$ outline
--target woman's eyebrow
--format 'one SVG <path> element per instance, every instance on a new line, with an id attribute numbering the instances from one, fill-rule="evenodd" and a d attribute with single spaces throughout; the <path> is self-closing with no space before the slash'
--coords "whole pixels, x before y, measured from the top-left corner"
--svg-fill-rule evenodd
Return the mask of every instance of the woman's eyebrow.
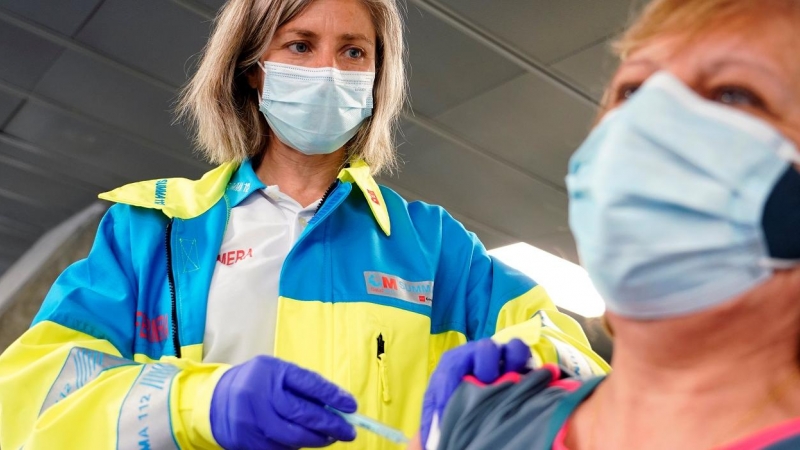
<path id="1" fill-rule="evenodd" d="M 302 37 L 309 38 L 314 38 L 318 35 L 312 31 L 306 29 L 294 28 L 290 28 L 292 29 L 287 29 L 280 32 L 280 34 L 293 34 L 298 35 Z"/>
<path id="2" fill-rule="evenodd" d="M 364 41 L 369 44 L 373 46 L 375 45 L 373 41 L 363 34 L 357 33 L 347 33 L 343 35 L 342 34 L 341 39 L 347 41 Z"/>

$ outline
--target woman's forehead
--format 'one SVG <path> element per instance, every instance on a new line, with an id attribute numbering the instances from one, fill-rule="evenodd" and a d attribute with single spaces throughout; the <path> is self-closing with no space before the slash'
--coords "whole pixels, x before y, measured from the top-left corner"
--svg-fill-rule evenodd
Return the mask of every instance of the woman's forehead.
<path id="1" fill-rule="evenodd" d="M 281 28 L 296 26 L 303 26 L 321 28 L 358 29 L 361 33 L 375 34 L 374 20 L 369 10 L 361 0 L 313 0 L 299 14 L 281 26 Z"/>

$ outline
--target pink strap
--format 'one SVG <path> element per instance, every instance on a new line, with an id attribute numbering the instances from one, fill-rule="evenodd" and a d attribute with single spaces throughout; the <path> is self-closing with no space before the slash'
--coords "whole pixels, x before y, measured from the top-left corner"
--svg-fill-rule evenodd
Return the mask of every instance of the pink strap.
<path id="1" fill-rule="evenodd" d="M 800 418 L 798 419 L 792 419 L 765 429 L 751 436 L 732 444 L 718 448 L 720 450 L 751 450 L 762 449 L 776 443 L 794 436 L 800 435 Z"/>
<path id="2" fill-rule="evenodd" d="M 552 450 L 570 450 L 566 446 L 565 442 L 568 431 L 570 420 L 567 420 L 558 433 L 555 438 L 552 446 Z"/>

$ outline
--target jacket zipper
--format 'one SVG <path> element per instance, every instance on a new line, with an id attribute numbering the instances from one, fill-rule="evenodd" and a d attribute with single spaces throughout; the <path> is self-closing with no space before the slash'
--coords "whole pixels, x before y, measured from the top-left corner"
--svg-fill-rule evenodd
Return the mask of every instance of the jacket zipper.
<path id="1" fill-rule="evenodd" d="M 316 215 L 320 210 L 330 195 L 336 187 L 338 183 L 338 179 L 335 179 L 327 189 L 321 199 L 318 205 L 314 214 Z"/>
<path id="2" fill-rule="evenodd" d="M 223 239 L 227 231 L 227 227 L 229 223 L 231 214 L 231 208 L 229 199 L 227 195 L 227 193 L 226 192 L 223 196 L 226 206 L 226 217 L 225 226 L 222 233 Z"/>
<path id="3" fill-rule="evenodd" d="M 381 332 L 377 338 L 377 356 L 379 383 L 380 398 L 385 403 L 391 402 L 391 396 L 389 388 L 387 368 L 387 362 L 384 357 L 385 353 L 385 341 Z"/>
<path id="4" fill-rule="evenodd" d="M 166 236 L 165 241 L 167 265 L 167 272 L 171 301 L 172 333 L 172 339 L 176 357 L 181 359 L 181 349 L 178 331 L 178 321 L 177 304 L 175 284 L 172 261 L 171 238 L 172 233 L 173 219 L 168 222 L 166 229 Z"/>

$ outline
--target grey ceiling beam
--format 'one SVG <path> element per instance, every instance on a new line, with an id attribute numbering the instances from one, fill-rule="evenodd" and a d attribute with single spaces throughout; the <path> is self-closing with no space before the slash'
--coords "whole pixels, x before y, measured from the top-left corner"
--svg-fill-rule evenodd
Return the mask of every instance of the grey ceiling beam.
<path id="1" fill-rule="evenodd" d="M 75 189 L 79 189 L 91 193 L 95 193 L 103 188 L 87 181 L 63 176 L 61 173 L 57 174 L 49 170 L 45 170 L 30 164 L 4 155 L 0 155 L 0 164 L 15 168 L 21 171 L 35 174 L 52 182 L 63 184 L 67 185 Z"/>
<path id="2" fill-rule="evenodd" d="M 413 112 L 404 111 L 403 115 L 403 119 L 457 145 L 465 150 L 489 160 L 532 180 L 537 184 L 547 189 L 566 196 L 567 192 L 565 188 L 521 167 L 521 166 L 477 146 L 455 134 L 449 131 L 431 119 Z"/>
<path id="3" fill-rule="evenodd" d="M 4 143 L 17 149 L 22 151 L 46 158 L 53 163 L 54 167 L 61 167 L 61 162 L 55 156 L 55 154 L 67 159 L 82 167 L 86 167 L 93 171 L 103 186 L 112 186 L 119 182 L 120 178 L 125 179 L 124 174 L 117 173 L 99 165 L 95 164 L 91 161 L 86 161 L 76 157 L 68 152 L 66 152 L 57 147 L 45 150 L 28 141 L 1 131 L 0 132 L 0 143 Z M 60 175 L 78 180 L 71 172 L 63 170 L 59 170 Z M 107 172 L 117 177 L 115 178 L 106 176 Z M 92 183 L 92 186 L 101 187 L 93 183 Z"/>
<path id="4" fill-rule="evenodd" d="M 4 21 L 51 42 L 90 57 L 117 69 L 146 83 L 172 93 L 177 92 L 179 87 L 158 78 L 77 41 L 22 18 L 0 7 L 0 21 Z M 79 112 L 65 105 L 13 85 L 4 81 L 0 81 L 0 89 L 56 110 L 65 115 L 95 125 L 104 130 L 126 138 L 138 144 L 205 170 L 205 165 L 194 158 L 182 155 L 179 151 L 168 148 L 116 126 Z"/>
<path id="5" fill-rule="evenodd" d="M 195 0 L 171 0 L 176 4 L 182 7 L 187 10 L 192 12 L 202 17 L 210 20 L 214 18 L 217 12 L 215 11 L 204 4 Z"/>
<path id="6" fill-rule="evenodd" d="M 32 241 L 36 239 L 42 231 L 42 228 L 30 223 L 25 223 L 6 216 L 0 216 L 0 229 L 4 232 L 22 239 Z"/>
<path id="7" fill-rule="evenodd" d="M 541 78 L 560 90 L 581 102 L 592 107 L 598 106 L 598 102 L 572 82 L 561 77 L 546 65 L 515 46 L 502 39 L 483 27 L 475 23 L 456 11 L 437 0 L 408 0 L 412 3 L 504 57 L 524 70 Z"/>
<path id="8" fill-rule="evenodd" d="M 0 80 L 0 91 L 4 91 L 12 94 L 34 103 L 40 104 L 49 108 L 57 111 L 61 114 L 85 122 L 87 122 L 108 133 L 126 138 L 139 145 L 149 148 L 158 152 L 199 168 L 206 169 L 208 167 L 201 162 L 191 157 L 183 155 L 178 149 L 174 149 L 168 148 L 109 123 L 100 120 L 62 104 L 57 101 L 16 86 L 3 80 Z"/>
<path id="9" fill-rule="evenodd" d="M 0 197 L 1 197 L 36 208 L 46 210 L 49 206 L 37 200 L 3 188 L 0 188 Z M 59 208 L 63 213 L 63 209 Z"/>
<path id="10" fill-rule="evenodd" d="M 178 87 L 171 84 L 157 77 L 132 67 L 127 64 L 101 52 L 91 47 L 36 23 L 23 18 L 11 12 L 4 8 L 0 7 L 0 20 L 37 36 L 57 45 L 98 60 L 122 72 L 144 81 L 154 86 L 165 90 L 171 92 L 177 91 Z"/>

